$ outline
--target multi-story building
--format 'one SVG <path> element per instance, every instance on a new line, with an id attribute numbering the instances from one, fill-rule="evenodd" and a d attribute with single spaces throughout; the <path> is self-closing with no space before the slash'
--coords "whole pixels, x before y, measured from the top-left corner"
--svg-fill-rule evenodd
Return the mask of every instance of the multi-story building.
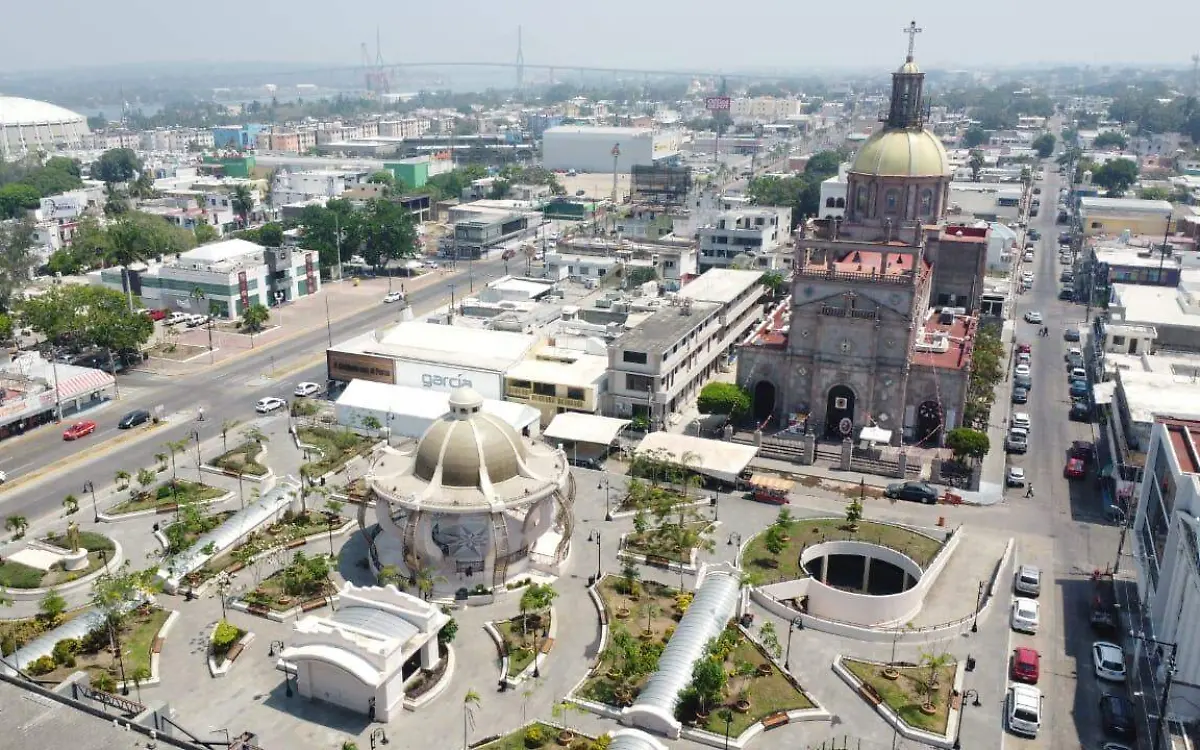
<path id="1" fill-rule="evenodd" d="M 542 425 L 548 425 L 555 415 L 570 411 L 574 412 L 599 413 L 607 381 L 608 361 L 606 357 L 558 347 L 547 347 L 536 352 L 529 358 L 514 366 L 505 373 L 505 400 L 528 404 L 540 410 Z"/>
<path id="2" fill-rule="evenodd" d="M 365 182 L 371 173 L 364 171 L 327 170 L 315 170 L 292 172 L 281 170 L 276 176 L 271 192 L 272 203 L 277 206 L 301 202 L 316 198 L 331 198 L 339 196 L 349 188 Z"/>
<path id="3" fill-rule="evenodd" d="M 1135 198 L 1118 198 L 1084 197 L 1080 199 L 1079 212 L 1084 235 L 1088 237 L 1105 234 L 1115 237 L 1127 232 L 1133 235 L 1163 236 L 1168 230 L 1173 211 L 1173 205 L 1167 200 L 1146 200 Z"/>
<path id="4" fill-rule="evenodd" d="M 850 166 L 847 162 L 839 165 L 838 174 L 823 180 L 820 187 L 819 210 L 820 217 L 826 219 L 842 219 L 845 215 L 848 184 L 847 179 L 847 173 Z"/>
<path id="5" fill-rule="evenodd" d="M 699 228 L 699 263 L 701 273 L 711 268 L 724 268 L 732 266 L 739 256 L 749 256 L 755 268 L 774 269 L 782 266 L 777 256 L 787 239 L 791 220 L 791 209 L 784 207 L 752 207 L 725 212 L 719 215 L 713 223 Z"/>

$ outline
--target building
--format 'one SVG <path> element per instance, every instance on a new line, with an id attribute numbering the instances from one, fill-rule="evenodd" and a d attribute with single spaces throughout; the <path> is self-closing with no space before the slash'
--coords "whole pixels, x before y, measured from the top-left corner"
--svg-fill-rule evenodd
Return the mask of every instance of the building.
<path id="1" fill-rule="evenodd" d="M 574 485 L 565 453 L 540 441 L 522 436 L 502 420 L 483 412 L 483 397 L 466 386 L 450 393 L 451 413 L 431 426 L 419 441 L 408 441 L 395 448 L 384 448 L 366 479 L 380 531 L 371 542 L 370 560 L 375 567 L 393 565 L 406 577 L 427 569 L 436 576 L 435 590 L 447 593 L 480 585 L 492 590 L 535 570 L 557 576 L 569 552 L 573 524 Z"/>
<path id="2" fill-rule="evenodd" d="M 327 616 L 308 615 L 294 622 L 291 639 L 280 655 L 276 667 L 295 683 L 298 695 L 313 700 L 320 700 L 370 717 L 371 721 L 390 722 L 403 714 L 406 683 L 435 668 L 441 660 L 438 644 L 438 633 L 451 619 L 437 605 L 398 590 L 394 585 L 383 587 L 358 587 L 346 582 L 339 594 L 338 606 Z"/>
<path id="3" fill-rule="evenodd" d="M 788 237 L 791 224 L 791 209 L 778 207 L 752 207 L 719 214 L 713 223 L 699 228 L 699 264 L 701 273 L 711 268 L 727 268 L 735 265 L 735 261 L 766 270 L 780 267 L 775 261 L 775 255 L 783 246 Z"/>
<path id="4" fill-rule="evenodd" d="M 258 147 L 258 135 L 263 131 L 264 126 L 260 124 L 244 124 L 246 125 L 218 126 L 212 128 L 212 145 L 216 148 L 232 148 L 242 150 L 251 150 Z"/>
<path id="5" fill-rule="evenodd" d="M 1136 639 L 1131 642 L 1137 650 L 1148 649 L 1158 680 L 1165 678 L 1168 656 L 1173 656 L 1174 682 L 1165 714 L 1174 719 L 1190 722 L 1200 719 L 1200 636 L 1193 624 L 1200 615 L 1200 500 L 1200 422 L 1162 417 L 1154 424 L 1146 457 L 1144 478 L 1140 485 L 1136 513 L 1131 530 L 1133 559 L 1138 571 L 1138 594 L 1149 620 L 1148 635 L 1166 644 L 1174 644 L 1173 655 Z"/>
<path id="6" fill-rule="evenodd" d="M 850 164 L 840 164 L 837 175 L 828 178 L 821 182 L 819 199 L 820 211 L 820 217 L 827 220 L 840 219 L 844 217 L 846 204 L 847 190 L 847 172 Z"/>
<path id="7" fill-rule="evenodd" d="M 608 357 L 557 347 L 547 347 L 536 352 L 529 358 L 509 369 L 505 378 L 505 400 L 527 404 L 540 410 L 542 425 L 548 425 L 555 415 L 566 412 L 599 413 L 606 390 L 608 374 Z"/>
<path id="8" fill-rule="evenodd" d="M 273 205 L 278 206 L 302 202 L 315 198 L 334 198 L 339 196 L 349 188 L 366 182 L 371 173 L 358 170 L 336 170 L 330 169 L 293 172 L 282 169 L 276 175 L 271 187 L 271 201 Z"/>
<path id="9" fill-rule="evenodd" d="M 84 148 L 89 136 L 89 130 L 84 116 L 53 104 L 19 97 L 0 96 L 0 158 L 6 161 L 19 159 L 42 152 L 51 155 L 62 150 L 76 150 Z"/>
<path id="10" fill-rule="evenodd" d="M 615 159 L 615 172 L 628 174 L 634 165 L 652 166 L 657 162 L 675 157 L 680 149 L 680 134 L 676 131 L 664 131 L 647 128 L 636 128 L 563 125 L 546 129 L 543 135 L 543 167 L 553 170 L 576 170 L 580 172 L 610 173 L 614 171 L 614 148 L 617 152 Z"/>
<path id="11" fill-rule="evenodd" d="M 801 100 L 797 99 L 764 96 L 760 97 L 737 97 L 730 100 L 729 114 L 736 121 L 778 122 L 801 114 L 803 104 Z"/>
<path id="12" fill-rule="evenodd" d="M 947 214 L 956 220 L 964 222 L 973 221 L 1001 222 L 1013 225 L 1020 219 L 1023 190 L 1019 187 L 1012 187 L 997 183 L 954 182 L 951 186 Z"/>
<path id="13" fill-rule="evenodd" d="M 26 352 L 0 365 L 0 439 L 21 434 L 34 427 L 53 421 L 60 416 L 68 417 L 88 408 L 108 401 L 113 395 L 115 381 L 112 375 L 101 370 L 67 364 L 53 363 L 44 359 L 37 352 Z"/>
<path id="14" fill-rule="evenodd" d="M 238 318 L 248 306 L 259 304 L 269 307 L 316 293 L 321 287 L 317 253 L 290 247 L 267 248 L 240 238 L 204 245 L 180 254 L 176 259 L 141 270 L 133 266 L 128 270 L 133 293 L 140 296 L 147 308 L 180 310 L 230 319 Z M 115 267 L 88 273 L 91 283 L 122 291 L 125 268 Z"/>
<path id="15" fill-rule="evenodd" d="M 334 407 L 338 425 L 372 436 L 383 435 L 390 440 L 416 439 L 423 435 L 430 426 L 450 413 L 448 392 L 409 386 L 402 386 L 357 379 L 350 382 L 338 397 Z M 518 403 L 488 399 L 484 401 L 483 412 L 496 416 L 525 436 L 536 436 L 539 432 L 541 415 L 537 409 Z"/>
<path id="16" fill-rule="evenodd" d="M 358 379 L 446 392 L 462 387 L 471 388 L 489 399 L 500 400 L 504 398 L 506 372 L 526 358 L 537 341 L 537 337 L 528 334 L 489 330 L 462 325 L 442 325 L 421 321 L 407 321 L 380 333 L 370 332 L 340 343 L 326 351 L 328 380 L 345 383 Z"/>
<path id="17" fill-rule="evenodd" d="M 1088 237 L 1105 234 L 1116 237 L 1128 233 L 1135 235 L 1163 236 L 1168 232 L 1173 210 L 1172 204 L 1165 200 L 1147 200 L 1127 198 L 1082 197 L 1079 202 L 1079 213 L 1084 235 Z"/>
<path id="18" fill-rule="evenodd" d="M 893 441 L 939 445 L 946 431 L 959 425 L 963 412 L 986 263 L 988 229 L 943 224 L 950 194 L 951 168 L 940 139 L 924 128 L 923 76 L 911 55 L 892 77 L 892 95 L 885 127 L 872 135 L 860 148 L 847 174 L 847 210 L 843 222 L 814 222 L 816 233 L 797 236 L 791 295 L 739 347 L 737 382 L 752 391 L 754 416 L 760 423 L 782 425 L 798 422 L 820 437 L 842 440 L 869 426 L 889 430 Z"/>
<path id="19" fill-rule="evenodd" d="M 1182 272 L 1182 278 L 1177 287 L 1116 283 L 1112 284 L 1108 306 L 1109 319 L 1113 322 L 1150 326 L 1156 330 L 1156 344 L 1167 349 L 1200 353 L 1200 273 L 1190 269 Z"/>
<path id="20" fill-rule="evenodd" d="M 605 411 L 608 416 L 646 420 L 652 429 L 670 423 L 699 394 L 699 390 L 722 368 L 728 367 L 731 352 L 761 315 L 761 272 L 714 268 L 686 285 L 670 300 L 670 304 L 654 313 L 614 340 L 608 347 L 608 393 Z"/>

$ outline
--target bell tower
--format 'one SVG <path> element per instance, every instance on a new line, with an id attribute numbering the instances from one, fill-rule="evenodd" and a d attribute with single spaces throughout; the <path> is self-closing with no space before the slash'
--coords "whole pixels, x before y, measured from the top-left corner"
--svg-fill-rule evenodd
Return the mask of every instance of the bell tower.
<path id="1" fill-rule="evenodd" d="M 887 128 L 893 129 L 923 128 L 924 118 L 922 96 L 924 74 L 920 70 L 914 60 L 915 37 L 923 30 L 913 21 L 903 30 L 909 37 L 908 51 L 905 64 L 892 75 L 892 91 L 889 111 L 886 121 Z"/>

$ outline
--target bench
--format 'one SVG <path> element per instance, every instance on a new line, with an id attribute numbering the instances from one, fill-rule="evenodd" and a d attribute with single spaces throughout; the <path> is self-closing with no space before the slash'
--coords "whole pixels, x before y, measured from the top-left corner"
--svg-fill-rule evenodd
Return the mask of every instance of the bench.
<path id="1" fill-rule="evenodd" d="M 778 712 L 763 719 L 761 723 L 763 724 L 764 730 L 768 730 L 789 724 L 789 719 L 786 712 Z"/>
<path id="2" fill-rule="evenodd" d="M 231 663 L 238 657 L 244 648 L 243 642 L 239 642 L 233 645 L 226 654 L 225 659 Z"/>
<path id="3" fill-rule="evenodd" d="M 152 653 L 161 653 L 164 642 L 164 637 L 155 637 L 151 649 Z"/>
<path id="4" fill-rule="evenodd" d="M 553 646 L 555 639 L 553 638 L 546 638 L 542 643 L 540 650 L 542 654 L 548 654 Z"/>

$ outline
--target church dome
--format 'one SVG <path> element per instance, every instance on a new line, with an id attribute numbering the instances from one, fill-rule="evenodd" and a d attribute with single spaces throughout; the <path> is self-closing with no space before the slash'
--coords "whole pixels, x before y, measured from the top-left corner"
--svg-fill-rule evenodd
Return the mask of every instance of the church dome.
<path id="1" fill-rule="evenodd" d="M 482 412 L 483 397 L 470 388 L 460 388 L 452 392 L 449 399 L 450 413 L 431 426 L 422 437 L 417 448 L 414 475 L 425 482 L 437 482 L 446 487 L 480 487 L 486 484 L 495 484 L 518 476 L 526 451 L 520 436 L 512 426 L 496 416 Z"/>
<path id="2" fill-rule="evenodd" d="M 886 128 L 871 136 L 860 148 L 849 172 L 865 175 L 887 177 L 949 177 L 951 171 L 946 151 L 939 138 L 928 130 L 913 128 Z"/>

